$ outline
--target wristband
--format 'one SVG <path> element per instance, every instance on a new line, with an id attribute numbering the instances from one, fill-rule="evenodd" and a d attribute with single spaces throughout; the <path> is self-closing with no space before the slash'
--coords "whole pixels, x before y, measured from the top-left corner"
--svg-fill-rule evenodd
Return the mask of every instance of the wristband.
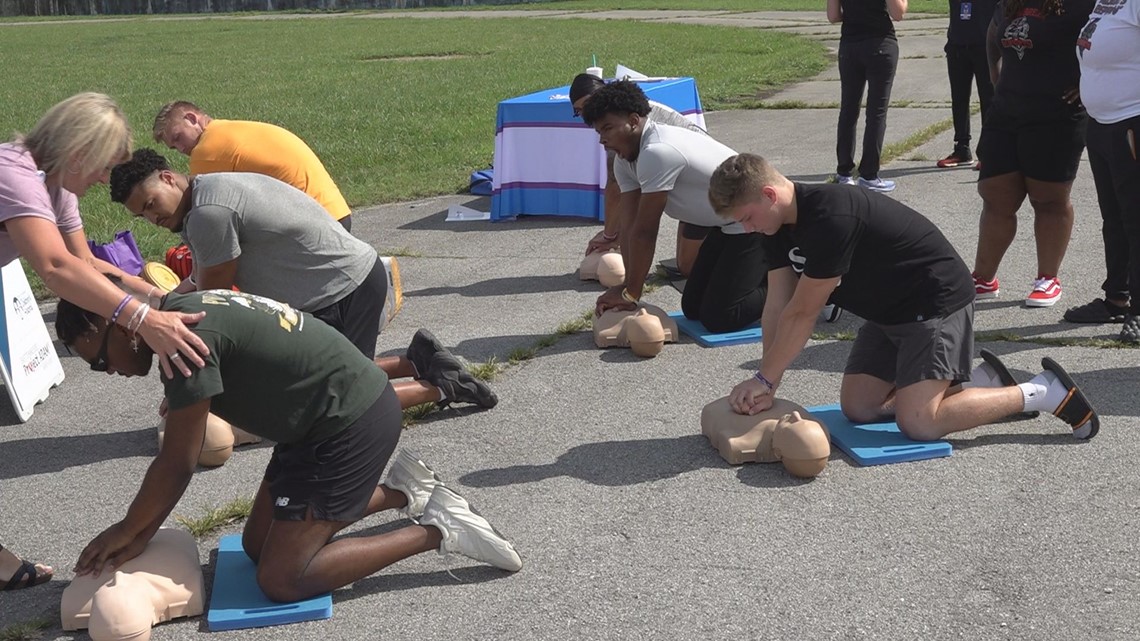
<path id="1" fill-rule="evenodd" d="M 141 314 L 137 313 L 137 325 L 136 322 L 136 317 L 132 316 L 131 320 L 128 324 L 128 329 L 132 334 L 136 334 L 141 327 L 151 308 L 149 305 L 142 305 Z M 134 325 L 132 329 L 131 325 Z"/>
<path id="2" fill-rule="evenodd" d="M 615 233 L 612 237 L 606 234 L 604 230 L 601 233 L 601 234 L 604 240 L 609 241 L 613 241 L 618 239 L 619 235 L 619 234 Z"/>
<path id="3" fill-rule="evenodd" d="M 774 392 L 775 385 L 770 381 L 759 371 L 754 374 L 754 378 L 760 382 L 768 388 L 769 393 Z"/>
<path id="4" fill-rule="evenodd" d="M 128 294 L 121 301 L 115 309 L 109 320 L 109 324 L 115 324 L 118 318 L 127 305 L 133 298 L 132 296 Z"/>
<path id="5" fill-rule="evenodd" d="M 635 304 L 639 303 L 639 298 L 636 298 L 631 295 L 626 288 L 623 288 L 621 295 L 623 299 L 627 302 Z"/>

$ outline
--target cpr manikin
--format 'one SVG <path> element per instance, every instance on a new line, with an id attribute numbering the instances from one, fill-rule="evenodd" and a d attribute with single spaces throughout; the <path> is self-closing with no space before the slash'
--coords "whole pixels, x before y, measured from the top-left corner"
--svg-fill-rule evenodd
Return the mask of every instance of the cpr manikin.
<path id="1" fill-rule="evenodd" d="M 792 476 L 811 478 L 821 473 L 826 466 L 830 453 L 829 437 L 825 427 L 801 406 L 783 399 L 775 399 L 772 408 L 751 416 L 739 414 L 732 409 L 727 396 L 705 405 L 701 415 L 702 432 L 728 463 L 736 465 L 748 462 L 768 463 L 780 461 Z"/>
<path id="2" fill-rule="evenodd" d="M 625 269 L 623 259 L 619 251 L 615 249 L 607 252 L 595 252 L 587 255 L 582 262 L 579 269 L 580 280 L 598 280 L 603 286 L 612 287 L 623 283 L 625 279 Z"/>
<path id="3" fill-rule="evenodd" d="M 661 308 L 643 303 L 634 311 L 609 310 L 594 319 L 593 330 L 596 345 L 601 348 L 618 347 L 630 347 L 635 354 L 645 357 L 652 357 L 658 354 L 666 342 L 676 342 L 678 334 L 678 329 L 675 321 L 666 314 Z"/>
<path id="4" fill-rule="evenodd" d="M 261 438 L 231 425 L 224 420 L 211 413 L 207 417 L 206 432 L 198 462 L 202 467 L 217 467 L 222 465 L 230 458 L 234 447 L 249 444 L 261 442 Z M 164 442 L 165 422 L 165 416 L 157 425 L 158 435 L 158 446 L 161 451 Z"/>
<path id="5" fill-rule="evenodd" d="M 107 568 L 98 576 L 79 576 L 64 590 L 61 605 L 61 621 L 64 630 L 77 630 L 86 628 L 94 641 L 149 641 L 153 625 L 173 619 L 203 614 L 203 579 L 196 542 L 187 531 L 172 529 L 160 529 L 140 555 L 116 568 Z"/>

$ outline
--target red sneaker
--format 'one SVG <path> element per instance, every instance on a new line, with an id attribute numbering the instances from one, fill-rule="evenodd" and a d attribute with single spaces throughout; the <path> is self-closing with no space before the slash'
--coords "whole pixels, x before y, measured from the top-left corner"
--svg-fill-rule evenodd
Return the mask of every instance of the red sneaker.
<path id="1" fill-rule="evenodd" d="M 1049 307 L 1055 304 L 1062 297 L 1062 288 L 1059 279 L 1055 277 L 1039 276 L 1036 280 L 1032 290 L 1025 300 L 1027 307 Z"/>
<path id="2" fill-rule="evenodd" d="M 975 164 L 968 150 L 964 151 L 955 150 L 955 152 L 937 162 L 937 168 L 953 168 L 969 166 Z"/>
<path id="3" fill-rule="evenodd" d="M 999 295 L 999 282 L 997 278 L 988 281 L 981 279 L 975 274 L 973 278 L 975 286 L 976 300 L 996 299 Z"/>

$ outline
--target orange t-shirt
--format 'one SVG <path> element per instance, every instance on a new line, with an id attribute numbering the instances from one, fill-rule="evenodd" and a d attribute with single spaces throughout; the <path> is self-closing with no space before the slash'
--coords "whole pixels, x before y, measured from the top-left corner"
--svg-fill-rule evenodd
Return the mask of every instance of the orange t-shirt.
<path id="1" fill-rule="evenodd" d="M 318 201 L 336 221 L 351 214 L 351 210 L 329 173 L 314 152 L 298 136 L 283 128 L 268 123 L 214 119 L 206 127 L 199 141 L 190 154 L 189 171 L 193 175 L 221 172 L 243 172 L 264 174 L 291 185 Z"/>

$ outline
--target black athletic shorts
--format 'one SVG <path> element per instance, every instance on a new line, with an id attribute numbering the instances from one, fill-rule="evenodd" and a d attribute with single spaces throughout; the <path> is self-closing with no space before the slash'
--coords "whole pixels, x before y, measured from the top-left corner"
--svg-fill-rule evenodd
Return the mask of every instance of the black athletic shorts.
<path id="1" fill-rule="evenodd" d="M 701 240 L 705 239 L 714 227 L 697 225 L 680 221 L 679 224 L 679 233 L 684 239 L 691 240 Z"/>
<path id="2" fill-rule="evenodd" d="M 387 271 L 378 256 L 375 264 L 365 279 L 356 289 L 340 300 L 324 308 L 315 311 L 311 314 L 331 326 L 347 338 L 369 359 L 374 358 L 381 322 L 384 316 L 388 287 Z"/>
<path id="3" fill-rule="evenodd" d="M 396 447 L 402 430 L 402 413 L 399 401 L 392 387 L 389 383 L 381 395 L 365 413 L 341 432 L 321 441 L 276 445 L 264 475 L 274 507 L 272 516 L 276 520 L 302 521 L 310 508 L 314 520 L 354 522 L 362 518 L 384 470 Z"/>
<path id="4" fill-rule="evenodd" d="M 979 180 L 1018 171 L 1028 178 L 1045 182 L 1072 182 L 1075 178 L 1084 148 L 1087 117 L 1083 111 L 1053 119 L 1027 119 L 1010 114 L 995 103 L 988 111 L 982 127 L 977 153 L 981 165 Z"/>

